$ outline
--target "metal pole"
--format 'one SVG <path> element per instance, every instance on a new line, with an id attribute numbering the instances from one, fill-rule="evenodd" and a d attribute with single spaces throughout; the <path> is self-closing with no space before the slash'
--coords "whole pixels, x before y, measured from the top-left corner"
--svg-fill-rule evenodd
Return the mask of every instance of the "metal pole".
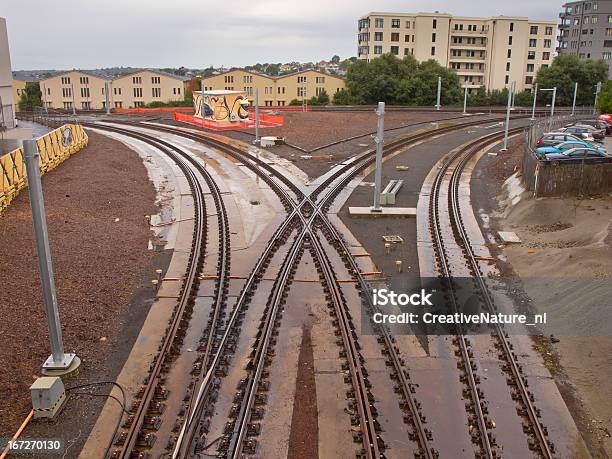
<path id="1" fill-rule="evenodd" d="M 516 81 L 513 81 L 511 87 L 511 109 L 514 110 L 515 102 L 516 83 Z"/>
<path id="2" fill-rule="evenodd" d="M 464 97 L 463 114 L 466 115 L 467 113 L 466 109 L 467 107 L 467 101 L 468 89 L 466 85 L 464 88 Z"/>
<path id="3" fill-rule="evenodd" d="M 598 96 L 601 90 L 602 84 L 602 82 L 598 82 L 596 86 L 595 98 L 594 102 L 593 111 L 593 115 L 596 115 L 597 109 Z"/>
<path id="4" fill-rule="evenodd" d="M 436 110 L 440 110 L 441 104 L 440 106 L 441 94 L 441 77 L 438 77 L 437 92 Z"/>
<path id="5" fill-rule="evenodd" d="M 553 92 L 551 107 L 550 120 L 550 122 L 549 129 L 552 130 L 552 128 L 554 113 L 556 97 L 557 87 L 554 87 Z"/>
<path id="6" fill-rule="evenodd" d="M 47 96 L 46 92 L 46 88 L 43 84 L 43 106 L 45 113 L 48 113 L 47 99 L 46 95 Z"/>
<path id="7" fill-rule="evenodd" d="M 260 122 L 259 117 L 259 105 L 258 88 L 256 88 L 255 91 L 255 119 L 256 117 L 255 124 L 255 133 L 256 137 L 255 140 L 255 144 L 258 145 L 260 144 L 259 129 L 260 124 L 258 123 Z"/>
<path id="8" fill-rule="evenodd" d="M 105 90 L 106 114 L 109 115 L 110 113 L 110 99 L 109 90 L 110 86 L 108 81 L 105 81 Z"/>
<path id="9" fill-rule="evenodd" d="M 512 94 L 511 91 L 508 91 L 507 108 L 506 112 L 505 131 L 502 151 L 507 151 L 508 134 L 509 128 L 510 117 L 511 101 Z"/>
<path id="10" fill-rule="evenodd" d="M 532 109 L 532 113 L 531 120 L 534 121 L 535 121 L 536 118 L 535 117 L 536 106 L 538 87 L 538 83 L 536 83 L 534 89 L 533 104 Z"/>
<path id="11" fill-rule="evenodd" d="M 573 116 L 575 115 L 575 111 L 576 101 L 577 96 L 578 82 L 575 82 L 575 88 L 573 98 L 573 102 L 571 116 Z"/>
<path id="12" fill-rule="evenodd" d="M 28 186 L 38 261 L 40 275 L 43 291 L 43 298 L 47 322 L 52 354 L 43 364 L 43 369 L 67 369 L 75 358 L 75 354 L 65 354 L 63 345 L 60 320 L 58 311 L 51 256 L 47 229 L 43 195 L 39 166 L 39 154 L 35 139 L 23 140 L 24 154 L 28 179 Z"/>
<path id="13" fill-rule="evenodd" d="M 382 209 L 380 205 L 380 197 L 382 177 L 382 148 L 384 132 L 384 124 L 385 102 L 379 102 L 377 111 L 376 112 L 378 118 L 377 129 L 377 133 L 375 138 L 376 148 L 376 158 L 375 181 L 374 200 L 371 209 L 372 212 L 382 212 Z"/>
<path id="14" fill-rule="evenodd" d="M 200 108 L 200 112 L 202 119 L 203 121 L 205 116 L 204 103 L 204 88 L 205 88 L 203 79 L 201 79 L 201 93 Z"/>
<path id="15" fill-rule="evenodd" d="M 71 82 L 72 105 L 72 112 L 73 116 L 76 116 L 76 107 L 74 90 L 74 86 Z"/>

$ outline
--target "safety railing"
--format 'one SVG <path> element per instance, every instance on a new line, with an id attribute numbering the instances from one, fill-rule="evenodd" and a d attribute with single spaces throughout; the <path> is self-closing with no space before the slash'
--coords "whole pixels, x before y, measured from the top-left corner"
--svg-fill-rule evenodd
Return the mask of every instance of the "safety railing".
<path id="1" fill-rule="evenodd" d="M 52 170 L 64 161 L 87 145 L 88 137 L 81 126 L 76 124 L 65 124 L 37 139 L 37 144 L 40 155 L 39 164 L 41 175 Z M 0 216 L 22 189 L 27 186 L 27 177 L 23 154 L 23 148 L 20 147 L 0 157 Z"/>

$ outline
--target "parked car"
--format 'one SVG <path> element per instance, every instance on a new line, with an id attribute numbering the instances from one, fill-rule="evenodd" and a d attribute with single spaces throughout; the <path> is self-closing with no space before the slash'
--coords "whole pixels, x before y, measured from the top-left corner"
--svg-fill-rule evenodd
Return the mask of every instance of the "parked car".
<path id="1" fill-rule="evenodd" d="M 599 119 L 605 121 L 609 123 L 612 123 L 612 114 L 601 114 L 599 117 Z"/>
<path id="2" fill-rule="evenodd" d="M 602 141 L 605 137 L 605 132 L 601 130 L 595 128 L 591 126 L 583 125 L 573 125 L 573 126 L 562 128 L 558 130 L 562 132 L 567 132 L 578 136 L 582 136 L 583 139 L 588 141 L 593 140 Z"/>
<path id="3" fill-rule="evenodd" d="M 583 138 L 566 132 L 550 132 L 544 134 L 541 138 L 537 140 L 536 146 L 539 147 L 554 146 L 560 143 L 568 141 L 583 141 Z"/>
<path id="4" fill-rule="evenodd" d="M 586 119 L 582 120 L 579 120 L 567 126 L 580 125 L 588 125 L 593 127 L 597 129 L 605 131 L 606 136 L 612 132 L 612 125 L 607 122 L 603 120 L 595 119 Z"/>
<path id="5" fill-rule="evenodd" d="M 554 153 L 549 153 L 544 156 L 545 161 L 559 161 L 577 159 L 594 160 L 612 158 L 612 157 L 602 152 L 597 149 L 591 148 L 580 147 L 567 150 L 562 152 Z"/>
<path id="6" fill-rule="evenodd" d="M 571 149 L 582 148 L 589 148 L 597 150 L 603 154 L 607 154 L 607 150 L 603 147 L 590 144 L 586 142 L 574 140 L 575 141 L 568 141 L 560 143 L 554 146 L 540 147 L 535 150 L 536 154 L 540 157 L 542 157 L 548 154 L 557 153 L 561 153 Z"/>

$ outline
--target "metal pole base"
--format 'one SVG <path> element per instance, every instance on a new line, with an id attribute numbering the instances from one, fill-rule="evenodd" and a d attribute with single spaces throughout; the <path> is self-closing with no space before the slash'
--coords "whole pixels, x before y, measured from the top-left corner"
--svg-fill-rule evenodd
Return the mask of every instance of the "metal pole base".
<path id="1" fill-rule="evenodd" d="M 533 117 L 529 119 L 532 121 L 535 121 L 537 119 Z"/>
<path id="2" fill-rule="evenodd" d="M 62 360 L 58 362 L 54 360 L 53 355 L 50 355 L 43 364 L 43 369 L 52 370 L 61 370 L 69 368 L 73 361 L 76 357 L 76 354 L 72 353 L 64 353 Z"/>
<path id="3" fill-rule="evenodd" d="M 381 207 L 375 208 L 377 207 L 371 206 L 370 209 L 371 212 L 376 213 L 381 213 L 383 212 L 383 208 Z"/>

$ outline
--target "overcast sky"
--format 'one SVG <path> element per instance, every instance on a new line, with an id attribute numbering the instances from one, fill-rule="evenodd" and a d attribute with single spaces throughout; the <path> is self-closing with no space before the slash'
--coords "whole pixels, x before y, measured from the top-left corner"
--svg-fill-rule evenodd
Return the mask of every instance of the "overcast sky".
<path id="1" fill-rule="evenodd" d="M 470 0 L 466 2 L 455 0 L 381 0 L 377 1 L 355 0 L 250 0 L 234 1 L 214 0 L 0 0 L 0 15 L 7 20 L 13 70 L 91 68 L 121 66 L 144 67 L 171 67 L 242 66 L 259 62 L 317 61 L 337 54 L 344 58 L 356 55 L 357 41 L 357 18 L 371 11 L 391 11 L 402 12 L 437 11 L 466 16 L 514 15 L 540 19 L 555 20 L 563 2 L 559 0 Z"/>

